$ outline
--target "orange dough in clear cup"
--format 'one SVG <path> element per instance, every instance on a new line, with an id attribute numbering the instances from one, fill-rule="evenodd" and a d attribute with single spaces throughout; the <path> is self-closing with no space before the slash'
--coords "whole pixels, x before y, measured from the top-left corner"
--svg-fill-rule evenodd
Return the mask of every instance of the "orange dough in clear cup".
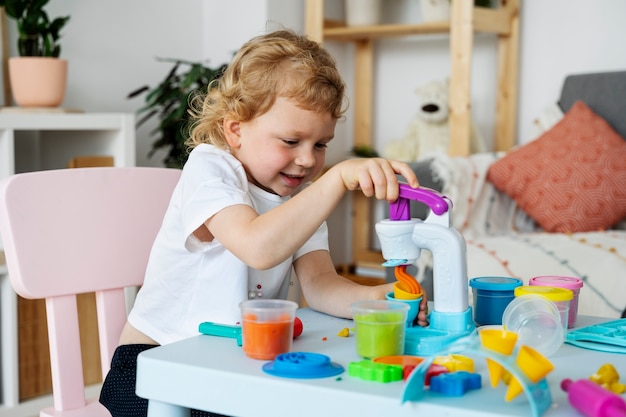
<path id="1" fill-rule="evenodd" d="M 289 352 L 292 346 L 295 312 L 298 304 L 287 300 L 258 300 L 248 300 L 241 303 L 243 348 L 244 353 L 251 358 L 263 360 L 273 360 L 277 355 Z"/>

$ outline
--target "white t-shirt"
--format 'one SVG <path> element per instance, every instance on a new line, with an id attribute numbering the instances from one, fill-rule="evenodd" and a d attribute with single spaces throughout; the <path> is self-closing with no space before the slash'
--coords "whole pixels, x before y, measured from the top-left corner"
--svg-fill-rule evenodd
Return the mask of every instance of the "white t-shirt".
<path id="1" fill-rule="evenodd" d="M 302 255 L 315 250 L 328 250 L 328 235 L 326 223 L 322 224 L 312 237 L 290 258 L 268 270 L 256 270 L 249 267 L 230 252 L 216 239 L 211 242 L 201 242 L 191 234 L 209 218 L 224 208 L 235 204 L 245 204 L 252 207 L 261 215 L 289 199 L 267 192 L 248 182 L 244 169 L 240 162 L 229 153 L 212 145 L 202 144 L 193 149 L 182 172 L 181 178 L 175 188 L 162 224 L 151 251 L 144 282 L 129 316 L 129 323 L 160 344 L 167 344 L 198 334 L 198 324 L 207 321 L 225 324 L 235 324 L 241 321 L 239 302 L 248 299 L 249 292 L 262 293 L 262 298 L 286 298 L 290 282 L 293 261 Z"/>

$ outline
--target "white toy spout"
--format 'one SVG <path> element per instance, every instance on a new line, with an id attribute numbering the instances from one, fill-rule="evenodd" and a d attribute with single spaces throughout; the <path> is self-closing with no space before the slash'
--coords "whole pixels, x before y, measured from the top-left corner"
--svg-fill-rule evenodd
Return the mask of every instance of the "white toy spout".
<path id="1" fill-rule="evenodd" d="M 394 266 L 414 264 L 419 257 L 422 249 L 430 250 L 433 257 L 433 286 L 434 290 L 433 307 L 429 317 L 430 323 L 428 328 L 414 327 L 408 330 L 405 346 L 405 354 L 434 354 L 443 349 L 454 340 L 470 333 L 474 328 L 471 309 L 468 304 L 468 284 L 466 262 L 466 243 L 460 232 L 451 226 L 450 217 L 453 202 L 435 191 L 425 188 L 414 189 L 406 184 L 400 184 L 399 197 L 397 201 L 390 204 L 390 218 L 378 222 L 375 226 L 381 245 L 382 253 L 385 260 L 384 266 Z M 428 205 L 431 212 L 425 220 L 410 218 L 410 200 L 416 200 Z"/>

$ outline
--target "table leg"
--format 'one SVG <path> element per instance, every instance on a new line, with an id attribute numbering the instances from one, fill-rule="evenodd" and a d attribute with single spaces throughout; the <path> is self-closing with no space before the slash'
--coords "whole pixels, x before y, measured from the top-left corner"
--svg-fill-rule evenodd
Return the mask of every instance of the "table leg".
<path id="1" fill-rule="evenodd" d="M 151 399 L 148 405 L 148 417 L 190 417 L 190 409 L 180 406 Z"/>

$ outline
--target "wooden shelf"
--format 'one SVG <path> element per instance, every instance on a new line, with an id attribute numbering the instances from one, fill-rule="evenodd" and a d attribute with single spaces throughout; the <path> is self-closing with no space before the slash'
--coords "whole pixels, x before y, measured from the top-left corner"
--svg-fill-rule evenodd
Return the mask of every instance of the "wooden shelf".
<path id="1" fill-rule="evenodd" d="M 354 97 L 352 101 L 354 108 L 353 146 L 371 146 L 372 141 L 374 42 L 383 39 L 438 34 L 449 35 L 451 65 L 449 106 L 450 145 L 448 153 L 452 156 L 462 156 L 470 154 L 471 119 L 470 84 L 473 39 L 474 33 L 490 33 L 498 36 L 498 68 L 496 110 L 494 136 L 494 151 L 507 150 L 513 147 L 516 123 L 517 103 L 519 23 L 519 0 L 501 0 L 497 8 L 474 7 L 472 1 L 452 1 L 451 6 L 451 17 L 449 21 L 408 24 L 392 24 L 348 27 L 341 21 L 326 19 L 324 13 L 324 0 L 306 0 L 305 6 L 306 20 L 306 32 L 310 38 L 321 43 L 327 41 L 350 42 L 354 44 Z M 352 213 L 352 257 L 355 265 L 368 265 L 379 264 L 383 260 L 379 251 L 372 250 L 370 245 L 372 201 L 355 192 Z"/>
<path id="2" fill-rule="evenodd" d="M 416 35 L 439 34 L 451 34 L 451 21 L 432 22 L 416 24 L 390 24 L 370 26 L 347 27 L 343 21 L 324 19 L 323 40 L 340 41 L 353 41 L 372 40 L 386 38 L 395 38 Z M 509 35 L 511 31 L 510 22 L 512 10 L 507 8 L 493 9 L 474 7 L 473 12 L 473 31 L 479 33 L 494 33 L 502 35 Z"/>

